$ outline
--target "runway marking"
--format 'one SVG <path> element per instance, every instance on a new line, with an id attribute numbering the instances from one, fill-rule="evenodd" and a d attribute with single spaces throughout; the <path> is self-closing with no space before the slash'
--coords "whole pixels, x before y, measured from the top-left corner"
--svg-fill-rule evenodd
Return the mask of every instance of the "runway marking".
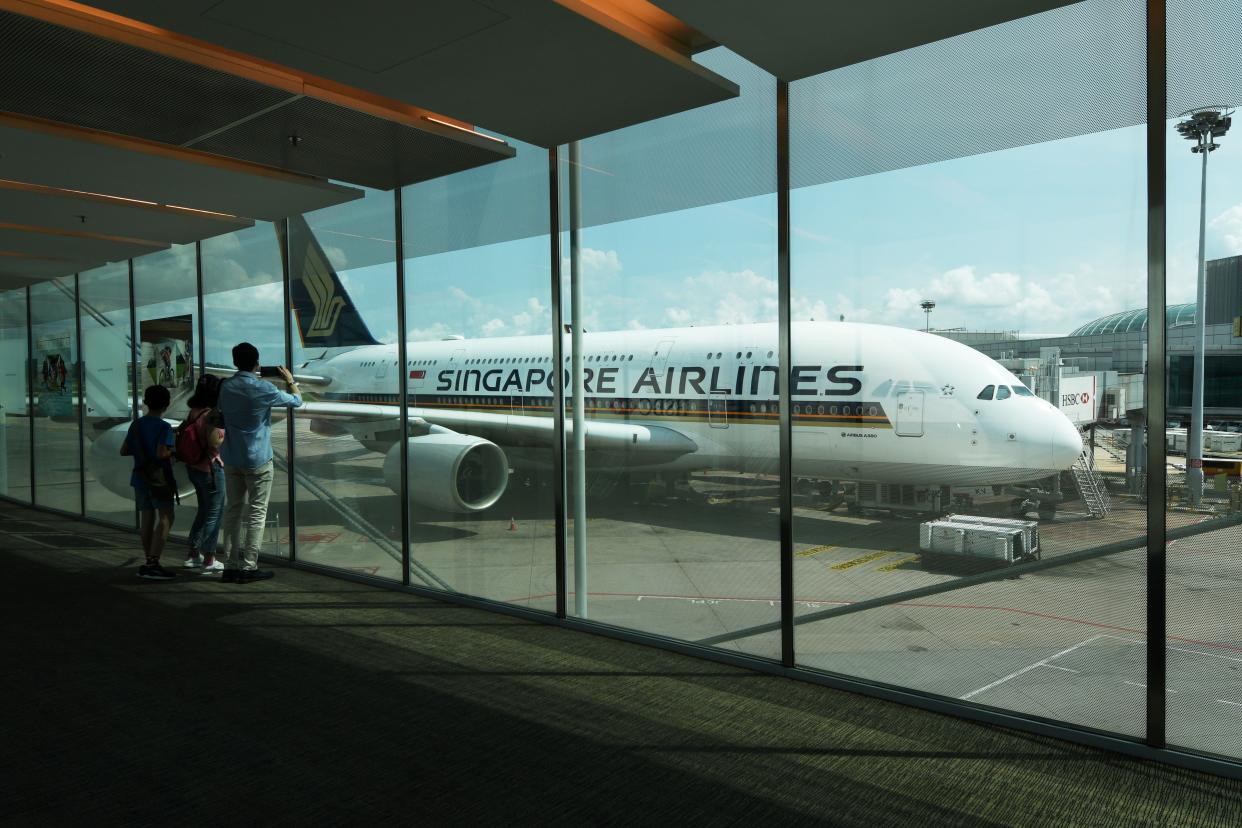
<path id="1" fill-rule="evenodd" d="M 878 551 L 866 555 L 831 566 L 831 570 L 846 570 L 873 561 L 891 554 L 889 551 Z"/>
<path id="2" fill-rule="evenodd" d="M 890 572 L 902 567 L 907 564 L 917 562 L 921 559 L 919 555 L 915 555 L 887 564 L 877 567 L 876 572 Z"/>
<path id="3" fill-rule="evenodd" d="M 1074 673 L 1078 673 L 1081 671 L 1071 668 L 1066 668 L 1061 666 L 1050 664 L 1046 664 L 1042 666 L 1052 669 L 1054 669 Z"/>
<path id="4" fill-rule="evenodd" d="M 1122 683 L 1133 686 L 1146 689 L 1148 685 L 1141 683 L 1135 682 L 1127 680 L 1122 680 Z M 1178 691 L 1172 689 L 1166 688 L 1166 692 L 1176 694 Z"/>
<path id="5" fill-rule="evenodd" d="M 967 700 L 981 693 L 1001 685 L 1034 669 L 1045 666 L 1050 662 L 1097 640 L 1103 635 L 1096 635 L 1055 654 L 1018 670 L 995 681 L 967 693 L 959 697 L 960 700 Z"/>
<path id="6" fill-rule="evenodd" d="M 807 557 L 840 548 L 836 545 L 818 545 L 796 553 L 797 557 Z"/>
<path id="7" fill-rule="evenodd" d="M 1242 658 L 1237 658 L 1208 652 L 1191 650 L 1166 645 L 1166 649 L 1174 651 L 1200 655 L 1232 661 L 1238 663 L 1242 663 Z M 1145 644 L 1146 642 L 1103 633 L 1101 637 L 1112 638 L 1130 643 L 1139 644 Z M 1202 643 L 1206 646 L 1221 646 L 1226 647 L 1230 645 L 1218 645 L 1205 642 L 1194 642 L 1197 643 Z"/>
<path id="8" fill-rule="evenodd" d="M 1219 703 L 1227 705 L 1234 706 L 1242 707 L 1242 703 L 1220 699 L 1215 700 Z"/>

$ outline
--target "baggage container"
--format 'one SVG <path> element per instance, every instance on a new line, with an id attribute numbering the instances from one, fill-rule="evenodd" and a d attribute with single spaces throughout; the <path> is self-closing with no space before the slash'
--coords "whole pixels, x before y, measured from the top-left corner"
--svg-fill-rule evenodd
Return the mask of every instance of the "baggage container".
<path id="1" fill-rule="evenodd" d="M 952 518 L 925 522 L 920 526 L 920 550 L 928 554 L 966 557 L 1006 564 L 1012 564 L 1037 557 L 1039 551 L 1030 547 L 1031 532 L 1027 527 L 988 524 L 972 521 L 970 516 Z"/>
<path id="2" fill-rule="evenodd" d="M 1039 559 L 1041 554 L 1041 544 L 1038 521 L 1013 518 L 1003 518 L 957 514 L 946 515 L 943 519 L 956 522 L 1011 529 L 1021 529 L 1024 534 L 1024 544 L 1027 559 Z"/>

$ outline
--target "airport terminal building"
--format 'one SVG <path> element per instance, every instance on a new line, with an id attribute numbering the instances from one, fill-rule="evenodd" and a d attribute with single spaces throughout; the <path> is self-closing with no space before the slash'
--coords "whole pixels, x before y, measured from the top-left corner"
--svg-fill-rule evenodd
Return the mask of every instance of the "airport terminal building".
<path id="1" fill-rule="evenodd" d="M 1194 499 L 1161 440 L 1123 442 L 1114 425 L 1189 421 L 1198 323 L 1206 337 L 1205 420 L 1242 422 L 1242 130 L 1219 126 L 1199 155 L 1177 130 L 1188 113 L 1242 102 L 1241 0 L 1024 0 L 1002 3 L 890 3 L 849 13 L 834 3 L 723 4 L 680 0 L 431 3 L 348 20 L 318 1 L 297 14 L 207 2 L 0 0 L 0 449 L 0 498 L 54 520 L 76 520 L 138 540 L 131 460 L 119 454 L 150 386 L 169 390 L 168 422 L 180 424 L 200 376 L 233 377 L 232 347 L 250 341 L 266 367 L 289 366 L 305 404 L 272 412 L 273 481 L 261 552 L 280 571 L 300 570 L 391 590 L 392 601 L 434 598 L 629 641 L 1232 777 L 1241 774 L 1242 451 Z M 1024 373 L 1046 359 L 1131 389 L 1109 415 L 1102 394 L 1076 416 L 1030 392 Z M 167 556 L 179 567 L 199 505 L 183 464 L 174 464 L 180 495 Z M 1195 313 L 1201 216 L 1207 265 L 1204 320 Z"/>

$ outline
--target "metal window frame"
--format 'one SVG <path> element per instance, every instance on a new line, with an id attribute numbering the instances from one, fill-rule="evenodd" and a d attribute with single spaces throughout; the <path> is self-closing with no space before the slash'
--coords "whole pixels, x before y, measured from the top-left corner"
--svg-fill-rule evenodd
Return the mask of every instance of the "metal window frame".
<path id="1" fill-rule="evenodd" d="M 396 187 L 394 191 L 395 270 L 396 290 L 399 375 L 398 387 L 400 427 L 400 469 L 399 502 L 402 559 L 401 584 L 410 587 L 411 541 L 409 490 L 409 434 L 408 411 L 409 377 L 407 331 L 406 282 L 404 261 L 403 196 L 401 187 Z"/>
<path id="2" fill-rule="evenodd" d="M 796 665 L 794 622 L 794 551 L 792 516 L 792 377 L 791 300 L 791 264 L 789 83 L 778 79 L 776 100 L 777 248 L 778 338 L 779 379 L 777 383 L 779 414 L 778 450 L 779 458 L 779 556 L 781 647 L 781 664 L 788 669 Z"/>
<path id="3" fill-rule="evenodd" d="M 297 534 L 296 483 L 295 465 L 296 459 L 296 409 L 288 408 L 286 416 L 286 445 L 288 520 L 288 560 L 292 562 L 297 559 Z M 278 236 L 283 240 L 285 248 L 281 253 L 283 305 L 282 310 L 282 326 L 284 338 L 284 358 L 282 364 L 286 366 L 292 366 L 292 313 L 290 268 L 289 227 L 287 218 L 282 218 L 283 233 Z"/>
<path id="4" fill-rule="evenodd" d="M 86 513 L 85 458 L 85 361 L 82 346 L 81 299 L 80 290 L 80 273 L 74 273 L 74 296 L 76 357 L 75 378 L 77 385 L 78 452 L 79 472 L 79 512 L 83 517 Z"/>
<path id="5" fill-rule="evenodd" d="M 1167 403 L 1166 268 L 1166 140 L 1167 90 L 1166 9 L 1165 0 L 1146 0 L 1146 91 L 1147 263 L 1148 319 L 1161 322 L 1147 325 L 1146 423 L 1148 435 L 1146 453 L 1147 556 L 1146 589 L 1146 744 L 1153 748 L 1165 748 L 1167 733 L 1167 591 L 1166 446 L 1163 437 Z"/>
<path id="6" fill-rule="evenodd" d="M 554 573 L 556 592 L 555 617 L 561 620 L 567 618 L 567 576 L 565 443 L 564 392 L 560 379 L 563 375 L 563 342 L 562 271 L 560 233 L 560 194 L 559 151 L 557 147 L 548 148 L 549 230 L 551 329 L 552 360 L 557 379 L 552 385 L 554 426 L 553 430 L 554 530 Z"/>
<path id="7" fill-rule="evenodd" d="M 30 495 L 29 502 L 31 506 L 37 505 L 36 499 L 36 466 L 35 447 L 33 367 L 33 337 L 32 304 L 32 288 L 28 284 L 25 289 L 26 297 L 26 338 L 27 342 L 26 363 L 26 384 L 28 433 L 29 447 L 29 479 Z"/>

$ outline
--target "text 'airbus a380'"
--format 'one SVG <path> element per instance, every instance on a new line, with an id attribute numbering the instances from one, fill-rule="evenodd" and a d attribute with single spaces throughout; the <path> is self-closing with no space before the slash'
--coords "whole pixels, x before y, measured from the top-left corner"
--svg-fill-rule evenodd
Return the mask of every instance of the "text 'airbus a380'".
<path id="1" fill-rule="evenodd" d="M 306 359 L 294 369 L 308 401 L 296 416 L 310 416 L 312 432 L 350 435 L 369 450 L 383 453 L 386 484 L 399 491 L 401 426 L 396 371 L 407 371 L 409 494 L 415 503 L 449 512 L 476 512 L 492 506 L 505 492 L 511 469 L 548 465 L 553 437 L 554 370 L 551 335 L 410 342 L 404 367 L 396 345 L 376 342 L 304 220 L 291 218 L 288 242 L 294 312 Z M 791 382 L 794 476 L 810 478 L 937 486 L 991 486 L 1035 481 L 1069 468 L 1083 449 L 1080 435 L 1068 418 L 993 360 L 956 341 L 904 328 L 840 322 L 794 322 Z M 777 328 L 773 323 L 582 334 L 585 438 L 589 469 L 634 474 L 724 469 L 776 472 L 778 455 Z M 568 402 L 570 386 L 568 359 L 562 369 Z"/>

